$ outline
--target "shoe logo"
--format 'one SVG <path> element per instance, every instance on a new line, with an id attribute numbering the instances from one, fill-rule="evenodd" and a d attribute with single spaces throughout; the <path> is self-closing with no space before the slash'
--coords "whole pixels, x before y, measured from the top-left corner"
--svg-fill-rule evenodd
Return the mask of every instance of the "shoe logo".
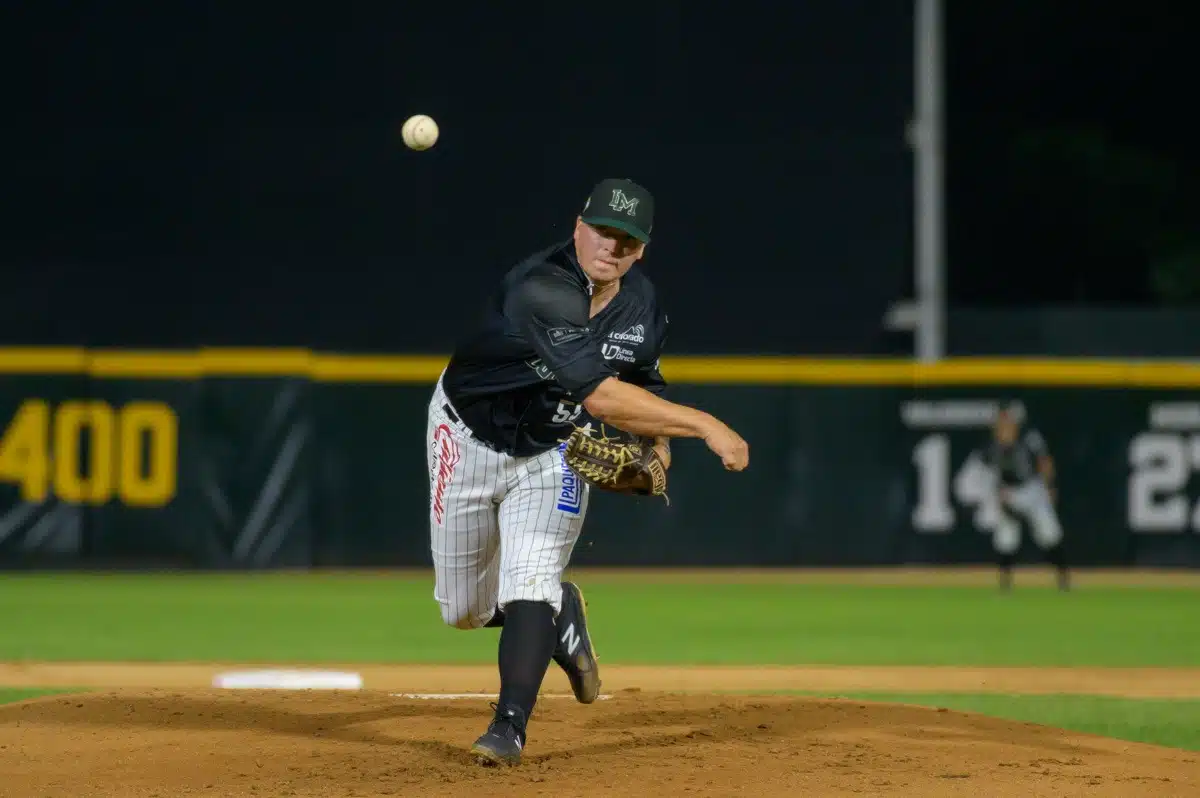
<path id="1" fill-rule="evenodd" d="M 514 741 L 518 749 L 518 750 L 522 750 L 523 746 L 521 741 L 519 737 L 518 737 L 514 739 Z"/>
<path id="2" fill-rule="evenodd" d="M 574 623 L 571 623 L 563 633 L 561 640 L 566 646 L 568 655 L 574 655 L 576 649 L 579 645 L 581 641 L 581 637 L 576 632 Z"/>

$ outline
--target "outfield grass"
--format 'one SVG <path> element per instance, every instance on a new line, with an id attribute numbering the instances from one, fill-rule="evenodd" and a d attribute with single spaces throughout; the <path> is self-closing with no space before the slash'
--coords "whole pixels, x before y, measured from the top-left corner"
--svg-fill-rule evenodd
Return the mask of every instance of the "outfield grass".
<path id="1" fill-rule="evenodd" d="M 591 628 L 607 662 L 629 664 L 818 664 L 1200 666 L 1200 590 L 1092 587 L 1067 594 L 1035 587 L 1002 596 L 990 587 L 857 586 L 822 584 L 673 584 L 592 578 L 582 583 L 589 599 Z M 6 575 L 0 585 L 0 660 L 195 660 L 456 663 L 494 661 L 496 630 L 462 633 L 442 626 L 429 577 L 270 574 L 104 575 L 31 574 Z"/>
<path id="2" fill-rule="evenodd" d="M 939 707 L 1034 723 L 1122 739 L 1200 751 L 1200 700 L 1150 700 L 1078 695 L 1022 695 L 856 692 L 831 696 Z"/>
<path id="3" fill-rule="evenodd" d="M 762 581 L 704 583 L 590 575 L 581 581 L 590 603 L 590 625 L 607 662 L 626 664 L 722 664 L 1200 666 L 1200 591 L 1186 588 L 1087 587 L 1068 594 L 1033 586 L 1002 596 L 989 586 L 797 584 Z M 448 629 L 440 622 L 429 576 L 275 574 L 8 574 L 0 583 L 0 661 L 35 660 L 494 663 L 496 630 L 466 633 Z M 1200 751 L 1200 700 L 1138 700 L 1076 695 L 1003 695 L 855 692 L 845 697 L 938 706 L 1138 741 Z M 80 691 L 0 688 L 0 703 L 56 693 Z"/>
<path id="4" fill-rule="evenodd" d="M 51 695 L 84 692 L 81 690 L 58 689 L 24 688 L 8 688 L 0 687 L 0 704 L 8 703 Z"/>

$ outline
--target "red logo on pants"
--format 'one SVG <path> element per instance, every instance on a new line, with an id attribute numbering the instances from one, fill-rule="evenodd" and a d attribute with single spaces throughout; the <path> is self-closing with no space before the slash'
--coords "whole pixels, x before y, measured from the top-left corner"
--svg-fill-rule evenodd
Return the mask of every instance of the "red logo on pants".
<path id="1" fill-rule="evenodd" d="M 434 430 L 433 445 L 437 458 L 437 465 L 432 503 L 433 516 L 436 523 L 442 526 L 445 514 L 444 501 L 445 491 L 452 481 L 455 468 L 460 458 L 460 451 L 449 426 L 445 424 L 441 424 Z"/>

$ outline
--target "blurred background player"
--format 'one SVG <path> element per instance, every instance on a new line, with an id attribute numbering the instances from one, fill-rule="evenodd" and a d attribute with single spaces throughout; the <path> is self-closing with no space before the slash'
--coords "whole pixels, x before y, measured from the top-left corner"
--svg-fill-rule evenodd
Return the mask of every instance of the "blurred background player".
<path id="1" fill-rule="evenodd" d="M 1063 531 L 1055 508 L 1054 463 L 1044 439 L 1037 429 L 1024 425 L 1025 415 L 1023 406 L 1014 402 L 1001 407 L 997 414 L 993 428 L 993 439 L 985 451 L 985 460 L 994 473 L 998 516 L 993 535 L 993 545 L 998 557 L 1000 588 L 1008 591 L 1012 586 L 1012 570 L 1020 543 L 1020 519 L 1024 519 L 1033 539 L 1056 570 L 1058 587 L 1062 590 L 1069 590 L 1069 575 L 1063 548 Z"/>

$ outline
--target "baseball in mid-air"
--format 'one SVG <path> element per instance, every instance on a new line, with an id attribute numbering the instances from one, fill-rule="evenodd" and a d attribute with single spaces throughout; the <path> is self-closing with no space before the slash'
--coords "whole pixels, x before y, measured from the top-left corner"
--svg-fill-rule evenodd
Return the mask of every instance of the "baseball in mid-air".
<path id="1" fill-rule="evenodd" d="M 439 130 L 437 123 L 428 115 L 416 114 L 407 119 L 402 128 L 402 137 L 406 146 L 417 151 L 426 150 L 434 146 L 438 138 Z"/>

